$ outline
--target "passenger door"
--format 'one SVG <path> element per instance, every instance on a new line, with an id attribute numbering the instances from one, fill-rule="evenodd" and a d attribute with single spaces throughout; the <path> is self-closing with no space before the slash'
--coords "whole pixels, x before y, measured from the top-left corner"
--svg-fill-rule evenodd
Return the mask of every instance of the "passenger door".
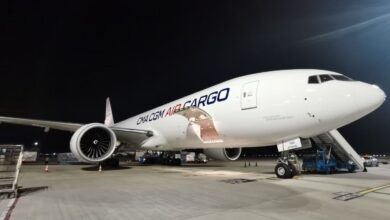
<path id="1" fill-rule="evenodd" d="M 244 110 L 248 109 L 257 108 L 257 94 L 259 81 L 253 81 L 253 82 L 249 82 L 244 84 L 242 89 L 241 98 L 241 109 Z"/>

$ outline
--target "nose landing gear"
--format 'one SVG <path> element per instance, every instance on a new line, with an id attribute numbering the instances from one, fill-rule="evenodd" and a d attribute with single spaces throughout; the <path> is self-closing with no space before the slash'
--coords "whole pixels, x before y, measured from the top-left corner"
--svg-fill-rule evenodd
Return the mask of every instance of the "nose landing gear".
<path id="1" fill-rule="evenodd" d="M 275 167 L 275 173 L 279 179 L 280 178 L 287 179 L 296 176 L 300 175 L 300 166 L 297 155 L 293 153 L 283 153 L 281 157 L 279 158 L 278 159 L 277 164 Z"/>

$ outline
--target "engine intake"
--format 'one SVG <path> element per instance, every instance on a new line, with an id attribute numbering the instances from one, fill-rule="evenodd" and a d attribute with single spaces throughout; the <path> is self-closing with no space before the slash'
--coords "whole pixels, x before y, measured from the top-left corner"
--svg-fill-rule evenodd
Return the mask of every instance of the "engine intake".
<path id="1" fill-rule="evenodd" d="M 71 151 L 75 156 L 79 160 L 85 162 L 91 163 L 95 163 L 103 161 L 110 157 L 113 153 L 115 149 L 117 141 L 115 133 L 109 128 L 102 124 L 98 123 L 91 123 L 83 126 L 77 130 L 74 134 L 71 139 L 70 146 Z"/>
<path id="2" fill-rule="evenodd" d="M 232 161 L 236 160 L 240 157 L 242 150 L 242 148 L 219 148 L 217 149 L 204 149 L 204 153 L 209 157 L 218 160 L 227 160 Z"/>

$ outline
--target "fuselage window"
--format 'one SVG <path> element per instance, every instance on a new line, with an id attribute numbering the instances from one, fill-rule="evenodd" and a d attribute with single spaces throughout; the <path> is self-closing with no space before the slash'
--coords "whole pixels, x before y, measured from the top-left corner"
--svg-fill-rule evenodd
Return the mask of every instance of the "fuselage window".
<path id="1" fill-rule="evenodd" d="M 334 79 L 329 75 L 324 75 L 326 74 L 322 75 L 319 75 L 321 82 L 324 82 L 329 81 Z"/>
<path id="2" fill-rule="evenodd" d="M 343 75 L 331 75 L 334 79 L 342 81 L 354 81 L 352 79 L 347 77 Z"/>
<path id="3" fill-rule="evenodd" d="M 318 84 L 319 83 L 317 75 L 312 75 L 314 76 L 310 76 L 308 80 L 308 83 L 311 84 Z"/>

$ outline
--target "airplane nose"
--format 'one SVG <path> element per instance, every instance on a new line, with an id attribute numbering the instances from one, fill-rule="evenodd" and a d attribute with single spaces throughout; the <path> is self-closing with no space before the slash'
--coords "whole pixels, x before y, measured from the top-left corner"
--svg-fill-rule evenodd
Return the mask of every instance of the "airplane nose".
<path id="1" fill-rule="evenodd" d="M 360 112 L 361 114 L 365 115 L 375 110 L 381 106 L 384 102 L 386 98 L 386 96 L 384 92 L 379 86 L 373 84 L 363 83 L 357 84 L 354 90 L 355 92 L 354 100 L 356 111 Z"/>
<path id="2" fill-rule="evenodd" d="M 374 94 L 372 96 L 374 103 L 375 103 L 379 106 L 383 104 L 382 103 L 386 100 L 386 95 L 384 91 L 378 86 L 374 84 L 372 85 L 371 86 L 374 91 Z"/>

